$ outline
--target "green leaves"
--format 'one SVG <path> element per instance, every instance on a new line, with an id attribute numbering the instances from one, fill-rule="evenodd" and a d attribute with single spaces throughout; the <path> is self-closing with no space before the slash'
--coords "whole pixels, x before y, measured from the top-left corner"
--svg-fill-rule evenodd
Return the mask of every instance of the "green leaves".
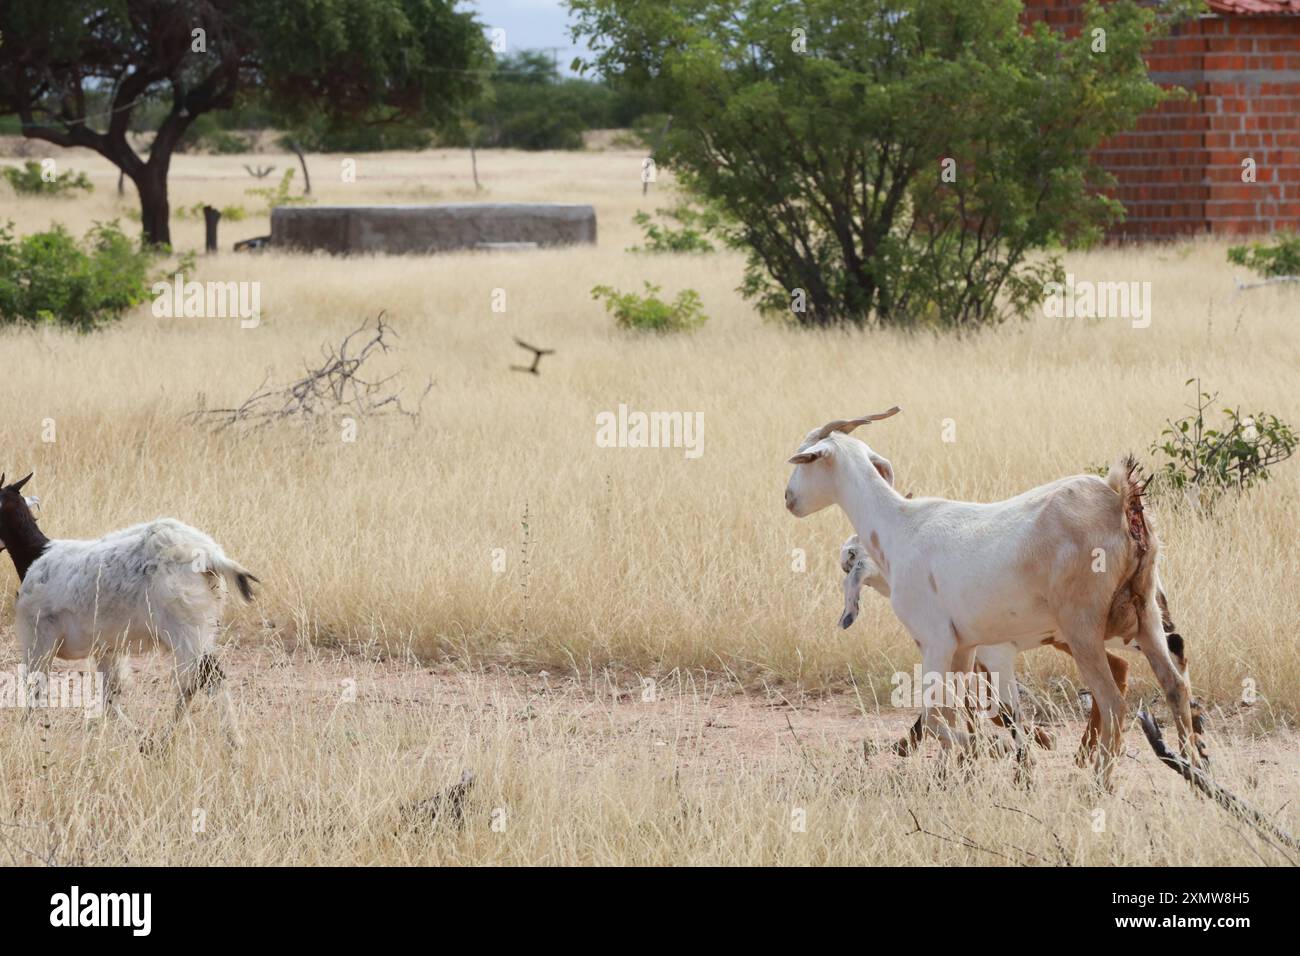
<path id="1" fill-rule="evenodd" d="M 0 29 L 6 54 L 0 58 L 0 114 L 19 114 L 24 134 L 66 147 L 85 147 L 99 152 L 135 181 L 141 198 L 141 221 L 150 243 L 170 244 L 166 182 L 171 157 L 200 116 L 231 109 L 256 89 L 272 118 L 290 127 L 319 127 L 332 134 L 346 128 L 411 124 L 431 126 L 451 121 L 459 106 L 479 90 L 479 70 L 489 61 L 487 42 L 472 13 L 458 8 L 459 0 L 116 0 L 44 0 L 40 3 L 0 4 Z M 145 157 L 126 138 L 134 122 L 151 111 L 155 132 Z M 242 145 L 230 136 L 212 134 L 218 148 L 239 149 Z"/>
<path id="2" fill-rule="evenodd" d="M 1151 448 L 1152 453 L 1163 455 L 1166 459 L 1154 476 L 1157 488 L 1195 493 L 1198 502 L 1208 509 L 1228 490 L 1243 491 L 1269 478 L 1271 466 L 1284 461 L 1292 455 L 1300 441 L 1293 429 L 1272 413 L 1261 412 L 1243 416 L 1239 408 L 1223 408 L 1224 422 L 1216 428 L 1206 421 L 1206 414 L 1218 398 L 1217 393 L 1201 392 L 1198 379 L 1186 382 L 1197 386 L 1196 404 L 1192 413 L 1168 424 Z"/>
<path id="3" fill-rule="evenodd" d="M 645 245 L 629 247 L 628 252 L 665 253 L 712 253 L 715 247 L 706 237 L 718 224 L 717 214 L 710 211 L 697 211 L 685 203 L 669 209 L 656 209 L 656 213 L 679 224 L 680 228 L 654 222 L 650 214 L 639 210 L 632 220 L 643 229 L 646 239 Z"/>
<path id="4" fill-rule="evenodd" d="M 41 196 L 67 198 L 79 190 L 89 193 L 93 190 L 93 185 L 83 171 L 72 174 L 62 174 L 50 179 L 44 178 L 41 164 L 33 160 L 26 160 L 22 167 L 7 167 L 0 169 L 0 173 L 18 195 Z"/>
<path id="5" fill-rule="evenodd" d="M 1056 259 L 1032 256 L 1034 250 L 1093 243 L 1119 212 L 1119 205 L 1096 193 L 1107 178 L 1091 166 L 1088 153 L 1104 138 L 1126 128 L 1164 96 L 1147 77 L 1142 57 L 1154 15 L 1128 0 L 1091 8 L 1084 35 L 1072 40 L 1044 29 L 1023 30 L 1017 0 L 662 0 L 572 0 L 577 35 L 594 43 L 596 67 L 607 77 L 649 91 L 673 111 L 674 125 L 656 153 L 656 162 L 673 171 L 691 195 L 725 216 L 727 237 L 750 253 L 742 291 L 762 308 L 807 325 L 860 323 L 965 328 L 1028 313 L 1041 297 L 1043 281 L 1061 273 Z M 1089 45 L 1092 28 L 1105 30 L 1107 53 L 1095 53 Z"/>
<path id="6" fill-rule="evenodd" d="M 105 224 L 97 223 L 80 244 L 61 226 L 15 240 L 11 227 L 0 226 L 0 322 L 54 323 L 87 332 L 104 321 L 118 318 L 125 310 L 145 300 L 153 254 L 121 232 L 115 221 Z"/>
<path id="7" fill-rule="evenodd" d="M 431 125 L 450 118 L 455 106 L 479 89 L 475 71 L 490 64 L 490 50 L 471 12 L 457 9 L 455 0 L 240 0 L 239 14 L 257 40 L 256 59 L 261 82 L 278 108 L 295 121 L 306 122 L 319 112 L 335 122 L 344 118 L 372 122 L 421 121 Z"/>
<path id="8" fill-rule="evenodd" d="M 1279 234 L 1273 237 L 1271 245 L 1259 242 L 1228 248 L 1227 257 L 1230 262 L 1244 266 L 1266 278 L 1290 276 L 1300 276 L 1300 234 Z"/>
<path id="9" fill-rule="evenodd" d="M 707 321 L 698 292 L 690 289 L 682 290 L 673 302 L 666 302 L 656 297 L 662 288 L 647 281 L 643 283 L 647 294 L 643 297 L 633 293 L 622 293 L 608 286 L 600 285 L 592 289 L 593 300 L 605 299 L 606 310 L 614 315 L 619 327 L 636 331 L 661 333 L 692 330 L 701 326 Z"/>

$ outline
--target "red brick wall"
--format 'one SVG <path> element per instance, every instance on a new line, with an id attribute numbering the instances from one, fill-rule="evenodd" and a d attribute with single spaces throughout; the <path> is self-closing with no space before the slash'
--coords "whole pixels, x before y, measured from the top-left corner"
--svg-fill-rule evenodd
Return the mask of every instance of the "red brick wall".
<path id="1" fill-rule="evenodd" d="M 1266 233 L 1281 229 L 1300 229 L 1300 17 L 1289 16 L 1206 17 L 1179 27 L 1175 34 L 1157 42 L 1147 61 L 1154 79 L 1166 86 L 1180 85 L 1197 94 L 1195 100 L 1169 103 L 1141 118 L 1135 129 L 1107 141 L 1095 154 L 1100 164 L 1117 178 L 1115 194 L 1124 204 L 1129 216 L 1113 233 L 1113 237 L 1168 237 L 1185 235 Z M 1026 0 L 1026 20 L 1041 20 L 1075 33 L 1082 21 L 1082 0 Z M 1255 183 L 1242 182 L 1243 159 L 1255 160 Z"/>

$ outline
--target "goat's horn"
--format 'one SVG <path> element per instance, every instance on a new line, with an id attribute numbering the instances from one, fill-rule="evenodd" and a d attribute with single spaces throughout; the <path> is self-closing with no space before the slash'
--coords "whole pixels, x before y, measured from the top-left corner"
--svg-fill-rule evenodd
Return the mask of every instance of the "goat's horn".
<path id="1" fill-rule="evenodd" d="M 834 420 L 824 425 L 817 431 L 815 440 L 822 440 L 834 432 L 850 433 L 858 426 L 891 417 L 901 411 L 900 406 L 894 406 L 884 412 L 871 414 L 863 417 L 851 420 Z"/>

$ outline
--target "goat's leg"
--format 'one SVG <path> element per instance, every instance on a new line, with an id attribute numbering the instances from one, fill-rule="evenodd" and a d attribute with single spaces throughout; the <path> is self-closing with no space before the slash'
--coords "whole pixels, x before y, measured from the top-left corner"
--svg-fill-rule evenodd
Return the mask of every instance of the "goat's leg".
<path id="1" fill-rule="evenodd" d="M 993 696 L 987 703 L 992 704 L 990 716 L 995 724 L 999 724 L 1009 731 L 1017 758 L 1023 763 L 1028 760 L 1027 742 L 1029 737 L 1029 729 L 1023 719 L 1019 702 L 1018 686 L 1015 679 L 1014 666 L 1017 651 L 1012 644 L 981 646 L 976 653 L 977 668 L 983 667 L 981 678 L 988 682 L 982 693 Z M 1000 751 L 1005 752 L 1005 741 L 998 737 Z"/>
<path id="2" fill-rule="evenodd" d="M 1099 705 L 1094 694 L 1087 725 L 1076 756 L 1076 763 L 1081 767 L 1086 766 L 1095 753 L 1100 730 L 1101 715 Z M 1127 691 L 1129 665 L 1126 659 L 1119 655 L 1107 650 L 1106 655 L 1108 667 L 1121 695 L 1125 695 Z"/>
<path id="3" fill-rule="evenodd" d="M 1138 608 L 1139 645 L 1165 694 L 1177 728 L 1181 753 L 1194 766 L 1199 766 L 1201 756 L 1198 738 L 1193 725 L 1190 690 L 1186 677 L 1177 667 L 1172 657 L 1162 624 L 1162 618 L 1154 596 Z"/>
<path id="4" fill-rule="evenodd" d="M 177 692 L 177 699 L 172 718 L 156 739 L 144 741 L 141 752 L 153 752 L 169 745 L 176 728 L 188 709 L 194 695 L 200 687 L 202 653 L 204 630 L 202 626 L 189 623 L 169 613 L 157 612 L 155 624 L 159 641 L 171 648 L 174 660 L 172 673 Z"/>
<path id="5" fill-rule="evenodd" d="M 128 724 L 132 724 L 121 708 L 121 697 L 125 688 L 126 679 L 129 674 L 129 658 L 109 648 L 97 654 L 97 669 L 102 685 L 104 716 L 119 718 Z"/>
<path id="6" fill-rule="evenodd" d="M 1096 753 L 1096 769 L 1101 785 L 1110 790 L 1114 759 L 1121 752 L 1124 700 L 1110 668 L 1104 644 L 1104 621 L 1085 607 L 1065 611 L 1058 623 L 1084 683 L 1088 687 L 1099 710 L 1098 746 Z"/>
<path id="7" fill-rule="evenodd" d="M 908 733 L 894 745 L 893 751 L 900 756 L 908 756 L 916 747 L 922 738 L 924 731 L 924 710 L 909 729 Z"/>
<path id="8" fill-rule="evenodd" d="M 968 749 L 970 745 L 969 735 L 956 728 L 951 716 L 955 715 L 955 709 L 947 705 L 948 679 L 952 672 L 953 656 L 957 649 L 956 642 L 949 636 L 945 634 L 919 642 L 922 648 L 922 724 L 923 732 L 938 736 L 944 749 L 948 750 L 955 744 L 963 749 Z"/>
<path id="9" fill-rule="evenodd" d="M 147 738 L 142 744 L 141 749 L 142 753 L 154 753 L 169 746 L 176 728 L 184 716 L 194 695 L 198 689 L 196 668 L 192 666 L 183 669 L 179 665 L 173 670 L 178 692 L 178 697 L 171 719 L 156 738 Z"/>
<path id="10" fill-rule="evenodd" d="M 33 620 L 29 615 L 19 612 L 15 621 L 20 655 L 19 680 L 24 697 L 22 723 L 29 721 L 38 702 L 43 706 L 48 705 L 49 672 L 52 661 L 57 652 L 61 636 L 50 621 Z"/>
<path id="11" fill-rule="evenodd" d="M 972 696 L 977 690 L 974 675 L 975 647 L 965 647 L 954 650 L 950 664 L 950 678 L 953 682 L 953 692 L 948 712 L 951 716 L 950 726 L 957 727 L 959 714 L 969 736 L 965 748 L 971 755 L 975 753 L 977 739 L 976 735 L 977 727 L 972 705 Z"/>
<path id="12" fill-rule="evenodd" d="M 214 700 L 220 709 L 223 732 L 230 747 L 237 749 L 243 745 L 235 715 L 233 701 L 224 674 L 213 653 L 209 651 L 199 660 L 199 684 L 205 688 L 210 699 Z"/>

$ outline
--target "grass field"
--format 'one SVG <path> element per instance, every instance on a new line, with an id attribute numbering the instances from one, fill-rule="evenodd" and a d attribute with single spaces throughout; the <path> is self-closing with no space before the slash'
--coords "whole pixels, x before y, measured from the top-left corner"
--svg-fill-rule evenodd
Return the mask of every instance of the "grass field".
<path id="1" fill-rule="evenodd" d="M 237 319 L 154 319 L 147 303 L 114 327 L 85 337 L 51 330 L 0 332 L 0 469 L 34 478 L 51 537 L 90 537 L 162 514 L 202 527 L 265 582 L 259 603 L 227 614 L 249 750 L 226 758 L 204 707 L 160 778 L 116 727 L 88 733 L 65 715 L 0 737 L 0 768 L 11 785 L 0 792 L 0 821 L 58 842 L 57 861 L 218 862 L 998 862 L 997 857 L 910 831 L 909 807 L 926 829 L 993 847 L 1019 843 L 1039 861 L 1075 863 L 1276 863 L 1283 859 L 1159 768 L 1132 727 L 1117 794 L 1099 798 L 1069 761 L 1070 741 L 1046 758 L 1038 790 L 1025 794 L 993 763 L 960 786 L 934 782 L 932 758 L 894 769 L 859 759 L 861 737 L 887 738 L 906 717 L 885 707 L 894 671 L 911 671 L 916 651 L 884 602 L 870 597 L 852 631 L 839 631 L 839 544 L 851 528 L 838 510 L 796 521 L 781 504 L 790 455 L 811 426 L 900 403 L 905 412 L 862 435 L 893 462 L 903 491 L 992 501 L 1146 447 L 1192 397 L 1191 377 L 1232 403 L 1299 421 L 1297 293 L 1281 287 L 1236 293 L 1222 244 L 1203 242 L 1068 255 L 1067 266 L 1079 278 L 1152 282 L 1152 324 L 1039 318 L 971 337 L 797 331 L 761 320 L 738 294 L 740 256 L 648 257 L 624 251 L 641 238 L 630 217 L 673 200 L 663 180 L 642 198 L 639 154 L 610 150 L 574 154 L 480 153 L 483 200 L 593 202 L 599 218 L 599 244 L 563 250 L 341 260 L 280 254 L 199 256 L 197 280 L 261 282 L 262 324 L 242 330 Z M 1190 656 L 1194 691 L 1209 705 L 1216 774 L 1298 830 L 1295 718 L 1300 711 L 1295 532 L 1300 466 L 1290 462 L 1264 487 L 1205 516 L 1156 503 L 1165 550 L 1164 581 Z M 208 432 L 185 419 L 195 407 L 237 405 L 264 381 L 283 384 L 380 309 L 401 337 L 384 364 L 412 403 L 432 380 L 419 420 L 361 420 L 354 442 L 341 441 L 343 423 Z M 457 201 L 476 198 L 466 152 L 357 156 L 357 183 L 340 182 L 340 157 L 309 157 L 320 203 Z M 463 764 L 478 768 L 481 818 L 500 800 L 515 808 L 507 842 L 489 829 L 394 839 L 387 815 L 364 816 L 373 799 L 452 781 Z M 796 743 L 782 720 L 762 748 L 733 747 L 713 767 L 685 746 L 709 707 L 762 707 L 772 698 L 848 708 L 843 728 Z M 589 292 L 597 283 L 638 291 L 643 280 L 699 291 L 711 321 L 691 336 L 646 338 L 619 331 Z M 293 158 L 179 156 L 172 167 L 172 204 L 260 205 L 243 191 L 271 182 Z M 51 152 L 66 168 L 87 170 L 97 190 L 83 201 L 0 199 L 20 234 L 63 222 L 76 233 L 135 208 L 115 195 L 116 171 L 88 154 Z M 596 416 L 619 407 L 703 413 L 705 450 L 597 448 Z M 335 704 L 319 656 L 360 646 L 380 696 L 323 725 L 306 718 Z M 643 675 L 676 689 L 636 733 L 591 709 L 609 683 L 636 694 Z M 1075 674 L 1064 656 L 1043 650 L 1023 662 L 1035 687 Z M 196 843 L 187 822 L 198 793 L 210 795 L 220 836 Z M 0 647 L 11 653 L 15 575 L 0 566 Z M 511 722 L 545 669 L 558 685 L 535 719 Z M 511 337 L 554 349 L 535 378 L 508 370 L 528 358 Z M 222 225 L 222 246 L 270 231 L 265 216 Z M 172 219 L 176 246 L 202 250 L 202 222 Z M 418 674 L 436 667 L 430 698 L 460 686 L 450 706 L 420 704 Z M 162 685 L 129 695 L 131 713 L 166 704 Z M 808 840 L 791 839 L 790 806 L 808 800 Z M 1135 662 L 1130 702 L 1154 693 L 1145 663 Z M 1102 840 L 1090 828 L 1097 799 L 1113 812 Z M 276 163 L 272 178 L 252 180 L 242 163 Z M 1246 680 L 1260 696 L 1251 709 L 1237 708 Z M 416 690 L 399 704 L 389 698 L 406 681 Z M 352 827 L 345 841 L 327 837 L 326 826 Z"/>

